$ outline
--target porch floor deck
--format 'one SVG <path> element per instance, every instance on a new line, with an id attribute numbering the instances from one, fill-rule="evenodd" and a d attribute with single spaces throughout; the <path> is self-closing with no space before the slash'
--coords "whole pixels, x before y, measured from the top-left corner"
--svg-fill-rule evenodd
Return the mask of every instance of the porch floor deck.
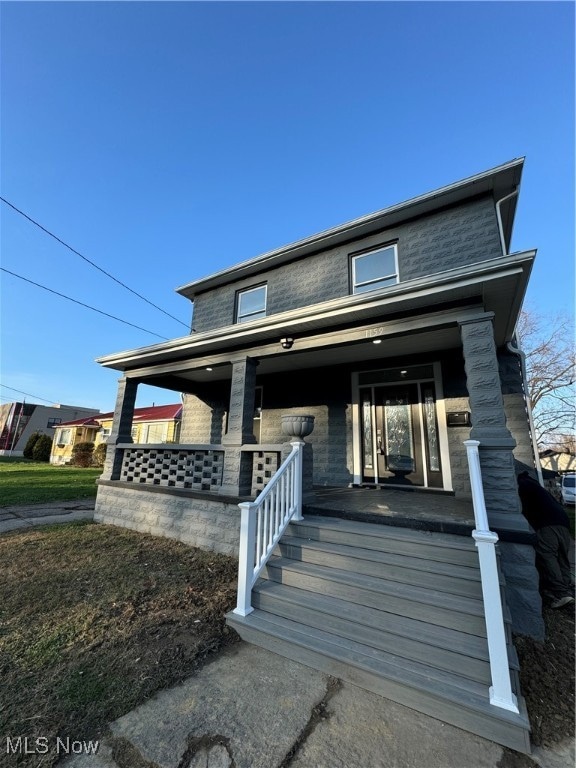
<path id="1" fill-rule="evenodd" d="M 456 534 L 469 536 L 475 526 L 472 502 L 456 498 L 447 494 L 430 491 L 384 488 L 357 488 L 315 487 L 313 491 L 305 497 L 303 507 L 304 515 L 311 514 L 337 517 L 387 525 Z"/>

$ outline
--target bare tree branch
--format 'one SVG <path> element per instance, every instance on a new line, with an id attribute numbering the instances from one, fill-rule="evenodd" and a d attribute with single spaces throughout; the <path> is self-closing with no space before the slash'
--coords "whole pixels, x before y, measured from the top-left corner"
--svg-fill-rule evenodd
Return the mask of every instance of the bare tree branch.
<path id="1" fill-rule="evenodd" d="M 576 360 L 573 321 L 569 316 L 562 314 L 552 317 L 545 317 L 531 310 L 523 310 L 517 328 L 517 337 L 526 358 L 527 381 L 525 385 L 528 399 L 532 408 L 537 442 L 541 447 L 560 446 L 576 447 Z"/>

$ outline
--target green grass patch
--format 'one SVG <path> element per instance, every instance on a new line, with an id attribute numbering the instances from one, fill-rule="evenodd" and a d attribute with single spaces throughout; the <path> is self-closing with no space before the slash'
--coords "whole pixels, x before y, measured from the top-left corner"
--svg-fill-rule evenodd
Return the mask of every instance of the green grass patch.
<path id="1" fill-rule="evenodd" d="M 83 468 L 53 465 L 8 457 L 0 457 L 0 507 L 72 500 L 95 497 L 97 489 L 96 480 L 102 473 L 102 468 Z"/>
<path id="2" fill-rule="evenodd" d="M 109 723 L 150 698 L 158 690 L 185 680 L 211 654 L 237 638 L 225 625 L 224 614 L 234 606 L 237 566 L 236 560 L 137 532 L 84 522 L 13 532 L 0 536 L 0 675 L 5 696 L 0 707 L 0 733 L 11 737 L 28 736 L 30 744 L 37 738 L 83 740 L 98 738 Z M 56 754 L 4 755 L 3 768 L 51 768 L 57 758 Z"/>

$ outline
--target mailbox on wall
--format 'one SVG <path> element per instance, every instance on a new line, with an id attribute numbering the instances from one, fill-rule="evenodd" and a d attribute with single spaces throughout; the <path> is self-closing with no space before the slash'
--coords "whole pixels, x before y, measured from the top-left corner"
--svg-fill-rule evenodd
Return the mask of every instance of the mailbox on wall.
<path id="1" fill-rule="evenodd" d="M 458 412 L 447 412 L 447 426 L 452 427 L 461 427 L 470 426 L 471 422 L 470 416 L 470 412 L 466 411 L 462 411 Z"/>

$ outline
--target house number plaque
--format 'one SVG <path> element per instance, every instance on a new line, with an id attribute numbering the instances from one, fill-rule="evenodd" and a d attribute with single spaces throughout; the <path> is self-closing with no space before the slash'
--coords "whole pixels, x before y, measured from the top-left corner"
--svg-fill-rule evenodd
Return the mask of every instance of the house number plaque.
<path id="1" fill-rule="evenodd" d="M 372 328 L 368 329 L 367 328 L 365 332 L 366 338 L 372 338 L 383 335 L 385 331 L 384 325 Z"/>

